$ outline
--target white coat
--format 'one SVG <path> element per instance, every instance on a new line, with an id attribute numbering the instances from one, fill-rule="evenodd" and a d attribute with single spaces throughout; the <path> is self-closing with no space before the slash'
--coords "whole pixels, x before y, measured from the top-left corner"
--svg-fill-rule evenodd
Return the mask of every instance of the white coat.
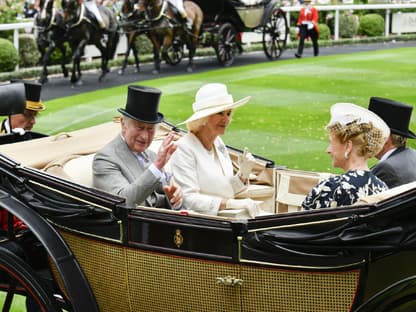
<path id="1" fill-rule="evenodd" d="M 233 168 L 231 160 L 225 145 L 220 137 L 216 138 L 212 151 L 208 151 L 194 134 L 188 133 L 177 142 L 178 148 L 172 156 L 170 162 L 172 172 L 176 183 L 182 188 L 184 199 L 184 207 L 193 211 L 206 214 L 217 215 L 220 204 L 222 199 L 234 198 L 235 194 L 241 191 L 246 187 L 237 176 L 233 176 Z"/>

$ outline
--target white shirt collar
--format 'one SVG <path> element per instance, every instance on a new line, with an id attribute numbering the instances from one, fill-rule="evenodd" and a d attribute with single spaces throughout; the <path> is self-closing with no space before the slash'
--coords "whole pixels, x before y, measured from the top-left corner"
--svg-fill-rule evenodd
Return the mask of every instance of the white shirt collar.
<path id="1" fill-rule="evenodd" d="M 394 148 L 388 151 L 381 157 L 379 161 L 382 161 L 388 158 L 397 148 Z"/>
<path id="2" fill-rule="evenodd" d="M 10 120 L 9 118 L 8 118 L 4 120 L 4 126 L 6 133 L 11 133 Z"/>

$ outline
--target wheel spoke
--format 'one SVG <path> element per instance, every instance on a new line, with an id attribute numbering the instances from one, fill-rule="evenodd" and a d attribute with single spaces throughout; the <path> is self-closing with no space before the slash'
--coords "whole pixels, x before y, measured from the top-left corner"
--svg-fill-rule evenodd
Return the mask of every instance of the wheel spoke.
<path id="1" fill-rule="evenodd" d="M 217 58 L 220 64 L 224 66 L 228 66 L 232 64 L 234 60 L 235 56 L 235 52 L 237 45 L 236 39 L 237 35 L 236 31 L 233 25 L 228 23 L 224 23 L 218 31 L 218 36 L 217 45 L 215 49 L 216 50 Z"/>
<path id="2" fill-rule="evenodd" d="M 263 29 L 263 49 L 267 57 L 271 60 L 278 58 L 281 54 L 286 44 L 287 34 L 287 26 L 286 17 L 281 12 L 277 12 L 272 14 Z"/>

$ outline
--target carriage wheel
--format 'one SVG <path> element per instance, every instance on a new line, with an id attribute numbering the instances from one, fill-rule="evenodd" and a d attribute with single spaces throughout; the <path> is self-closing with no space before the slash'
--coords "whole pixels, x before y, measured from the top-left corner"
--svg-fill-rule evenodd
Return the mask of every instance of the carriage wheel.
<path id="1" fill-rule="evenodd" d="M 287 38 L 289 32 L 285 13 L 279 9 L 273 10 L 271 15 L 263 28 L 263 48 L 264 52 L 268 59 L 273 60 L 279 58 L 283 51 L 286 46 Z"/>
<path id="2" fill-rule="evenodd" d="M 26 263 L 23 260 L 8 249 L 0 246 L 0 291 L 5 294 L 4 302 L 0 302 L 0 305 L 3 304 L 3 311 L 10 311 L 11 306 L 16 298 L 16 294 L 24 294 L 26 297 L 26 304 L 30 304 L 33 310 L 47 312 L 62 311 L 57 305 L 52 292 L 48 288 L 37 276 L 37 273 Z"/>
<path id="3" fill-rule="evenodd" d="M 222 66 L 230 66 L 234 61 L 237 48 L 237 42 L 236 40 L 237 32 L 234 26 L 230 23 L 225 23 L 218 29 L 218 36 L 217 45 L 215 49 L 218 61 Z"/>
<path id="4" fill-rule="evenodd" d="M 166 63 L 173 66 L 176 65 L 181 62 L 182 58 L 183 58 L 184 54 L 183 44 L 179 40 L 175 39 L 172 43 L 170 47 L 168 49 L 165 58 Z"/>

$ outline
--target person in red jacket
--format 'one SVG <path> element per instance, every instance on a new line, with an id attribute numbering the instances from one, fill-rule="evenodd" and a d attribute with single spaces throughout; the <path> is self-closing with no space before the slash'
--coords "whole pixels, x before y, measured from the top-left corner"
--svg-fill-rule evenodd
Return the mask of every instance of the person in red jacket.
<path id="1" fill-rule="evenodd" d="M 301 9 L 299 15 L 297 24 L 299 28 L 299 41 L 298 50 L 296 54 L 295 52 L 295 57 L 300 58 L 302 57 L 305 39 L 309 37 L 311 38 L 313 44 L 314 56 L 318 56 L 319 52 L 318 39 L 319 35 L 318 26 L 318 10 L 311 4 L 311 0 L 304 0 L 304 5 Z"/>

